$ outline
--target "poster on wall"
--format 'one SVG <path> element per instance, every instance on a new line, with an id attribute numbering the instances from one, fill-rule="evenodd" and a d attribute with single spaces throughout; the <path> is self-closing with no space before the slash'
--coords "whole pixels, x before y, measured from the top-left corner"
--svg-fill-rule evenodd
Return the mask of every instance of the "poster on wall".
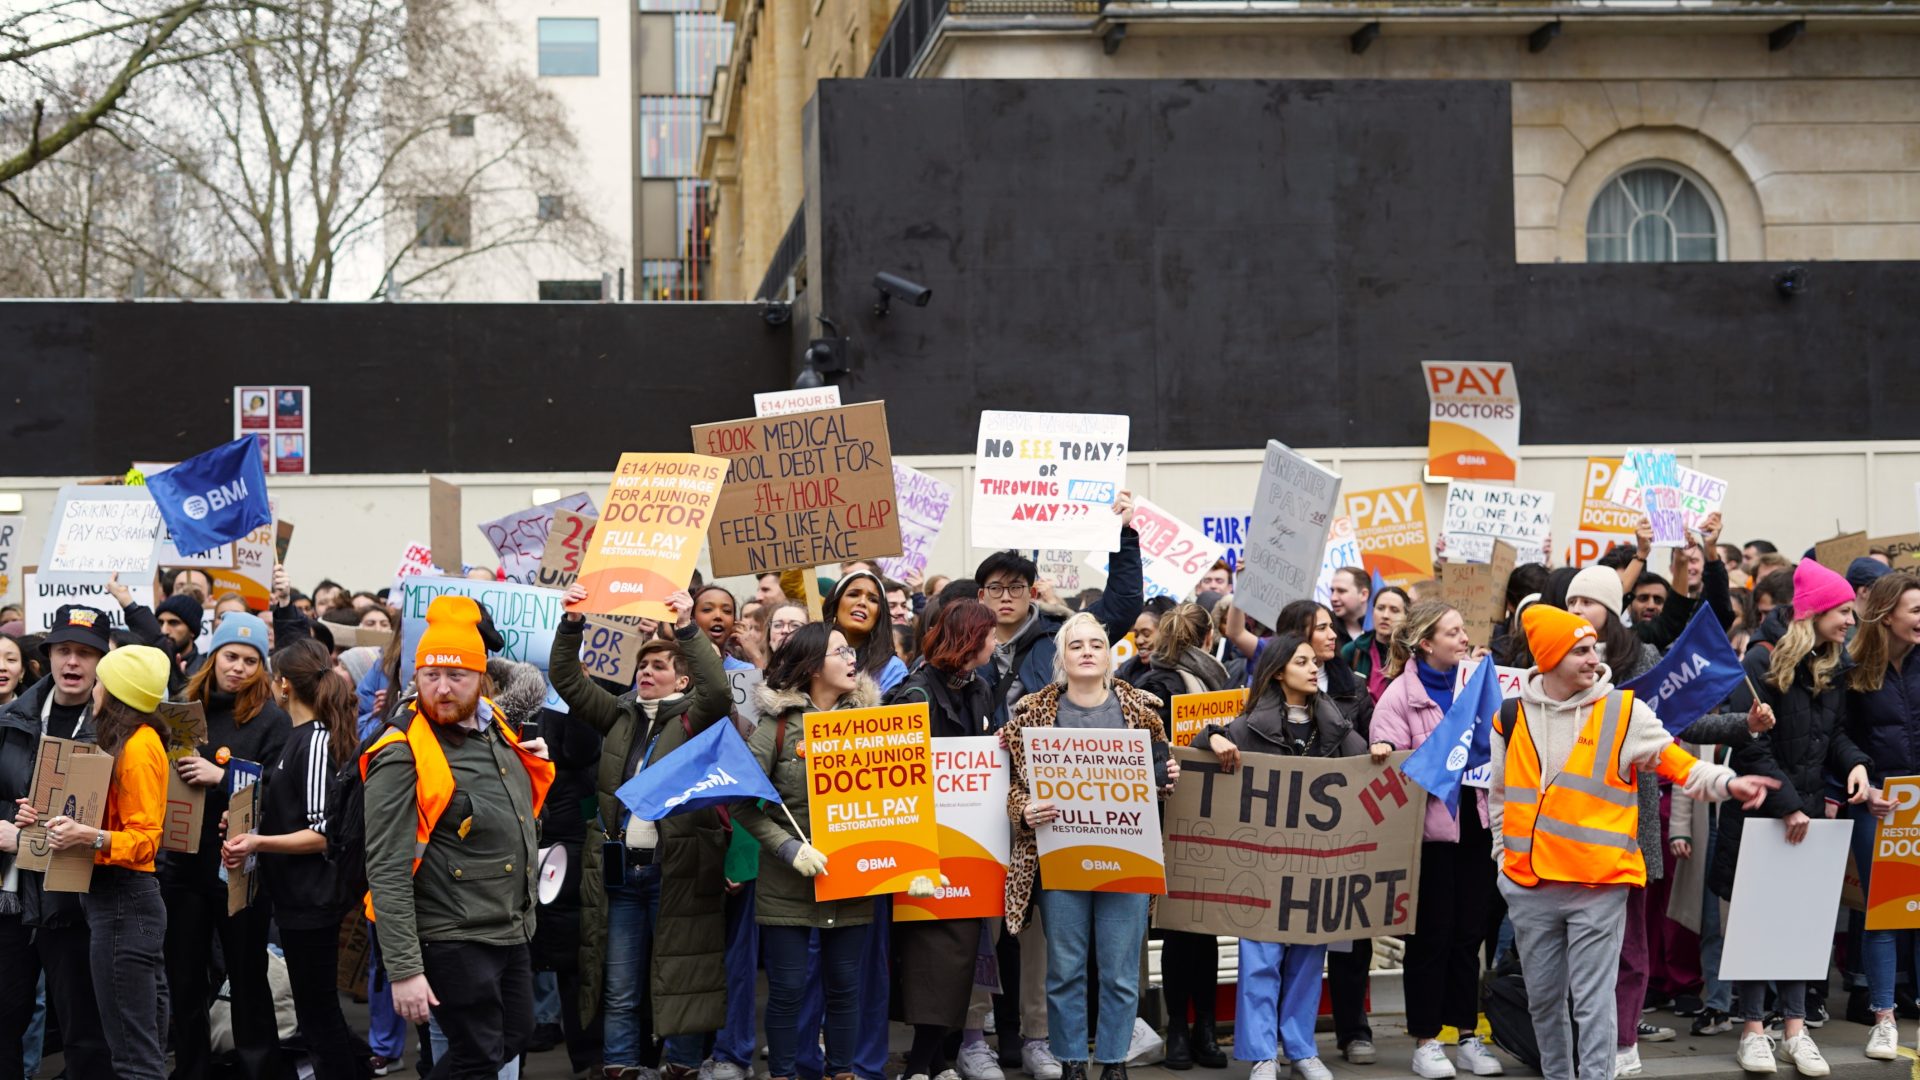
<path id="1" fill-rule="evenodd" d="M 270 475 L 299 475 L 311 473 L 311 402 L 309 386 L 255 385 L 234 387 L 233 398 L 235 438 L 253 436 L 260 448 L 263 469 Z"/>

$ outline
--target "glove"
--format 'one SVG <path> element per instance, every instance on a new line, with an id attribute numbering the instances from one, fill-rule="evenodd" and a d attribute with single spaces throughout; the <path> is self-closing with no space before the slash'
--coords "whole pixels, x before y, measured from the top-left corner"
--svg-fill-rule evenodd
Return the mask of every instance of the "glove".
<path id="1" fill-rule="evenodd" d="M 792 865 L 802 875 L 810 878 L 825 873 L 828 861 L 827 856 L 809 844 L 802 844 L 792 859 Z"/>
<path id="2" fill-rule="evenodd" d="M 921 898 L 929 898 L 934 896 L 936 892 L 936 887 L 933 881 L 925 875 L 918 875 L 910 881 L 907 893 L 910 897 Z M 950 880 L 942 873 L 939 877 L 939 887 L 944 888 L 950 886 Z"/>

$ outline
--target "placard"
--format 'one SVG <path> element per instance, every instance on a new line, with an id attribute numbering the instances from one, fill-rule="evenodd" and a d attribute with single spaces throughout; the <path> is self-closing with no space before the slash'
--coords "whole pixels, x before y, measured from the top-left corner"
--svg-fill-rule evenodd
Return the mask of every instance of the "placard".
<path id="1" fill-rule="evenodd" d="M 19 570 L 19 546 L 24 527 L 24 517 L 15 515 L 0 516 L 0 605 L 23 603 L 24 591 Z"/>
<path id="2" fill-rule="evenodd" d="M 1815 561 L 1824 567 L 1844 575 L 1851 562 L 1858 558 L 1867 557 L 1870 553 L 1871 545 L 1864 531 L 1839 535 L 1819 542 L 1815 546 Z"/>
<path id="3" fill-rule="evenodd" d="M 913 878 L 926 875 L 938 884 L 940 853 L 931 768 L 929 708 L 925 703 L 805 714 L 811 844 L 829 858 L 828 873 L 814 878 L 816 899 L 822 901 L 905 892 Z"/>
<path id="4" fill-rule="evenodd" d="M 1920 559 L 1920 533 L 1909 533 L 1890 536 L 1869 539 L 1869 551 L 1883 551 L 1887 554 L 1891 566 L 1895 569 L 1912 571 L 1920 568 L 1915 565 Z"/>
<path id="5" fill-rule="evenodd" d="M 980 413 L 971 517 L 972 546 L 983 548 L 1041 548 L 1113 552 L 1119 550 L 1119 521 L 1108 511 L 1125 488 L 1130 418 L 1123 415 L 1027 412 L 987 410 Z"/>
<path id="6" fill-rule="evenodd" d="M 749 730 L 758 725 L 760 717 L 756 691 L 763 681 L 763 673 L 757 668 L 738 668 L 727 672 L 733 699 L 733 713 L 746 723 Z"/>
<path id="7" fill-rule="evenodd" d="M 634 627 L 608 622 L 599 617 L 588 617 L 583 630 L 579 656 L 582 667 L 589 675 L 625 686 L 631 686 L 636 678 L 639 653 L 649 637 Z"/>
<path id="8" fill-rule="evenodd" d="M 755 417 L 761 418 L 840 407 L 842 402 L 838 385 L 825 385 L 820 387 L 760 393 L 754 393 Z"/>
<path id="9" fill-rule="evenodd" d="M 1224 550 L 1202 531 L 1186 523 L 1145 497 L 1137 497 L 1132 525 L 1139 537 L 1144 583 L 1144 596 L 1148 599 L 1163 596 L 1182 601 L 1191 595 L 1206 572 L 1224 556 Z M 1109 556 L 1096 551 L 1086 560 L 1088 565 L 1104 573 L 1108 570 Z"/>
<path id="10" fill-rule="evenodd" d="M 1033 553 L 1038 578 L 1052 585 L 1057 595 L 1063 599 L 1077 594 L 1082 588 L 1079 562 L 1074 551 L 1067 549 L 1036 549 Z"/>
<path id="11" fill-rule="evenodd" d="M 1293 944 L 1321 944 L 1416 932 L 1421 839 L 1427 801 L 1425 792 L 1399 771 L 1409 752 L 1396 752 L 1381 766 L 1362 756 L 1327 759 L 1242 752 L 1236 772 L 1222 773 L 1214 754 L 1178 749 L 1182 778 L 1165 805 L 1167 890 L 1153 922 L 1159 928 Z"/>
<path id="12" fill-rule="evenodd" d="M 1616 504 L 1605 498 L 1623 459 L 1610 457 L 1588 457 L 1577 526 L 1567 564 L 1580 569 L 1593 564 L 1613 545 L 1619 543 L 1633 544 L 1639 512 Z"/>
<path id="13" fill-rule="evenodd" d="M 54 816 L 66 816 L 82 824 L 97 828 L 103 825 L 107 795 L 111 782 L 114 758 L 90 744 L 43 735 L 36 752 L 34 772 L 28 795 L 38 822 L 19 831 L 16 864 L 22 870 L 44 873 L 43 887 L 50 892 L 88 892 L 96 853 L 87 845 L 55 852 L 45 826 Z"/>
<path id="14" fill-rule="evenodd" d="M 1345 513 L 1353 519 L 1362 556 L 1362 566 L 1370 572 L 1377 572 L 1387 584 L 1403 587 L 1434 576 L 1431 539 L 1428 529 L 1424 494 L 1419 483 L 1350 493 L 1344 499 Z"/>
<path id="15" fill-rule="evenodd" d="M 1494 540 L 1504 540 L 1513 546 L 1518 561 L 1551 564 L 1551 530 L 1555 499 L 1553 492 L 1483 484 L 1456 480 L 1450 483 L 1445 506 L 1442 531 L 1447 561 L 1482 563 L 1491 560 Z"/>
<path id="16" fill-rule="evenodd" d="M 458 485 L 432 475 L 429 479 L 429 550 L 433 562 L 449 575 L 464 574 L 463 549 L 460 525 L 462 506 L 461 489 Z"/>
<path id="17" fill-rule="evenodd" d="M 727 458 L 731 462 L 709 534 L 714 576 L 756 574 L 902 554 L 884 402 L 868 402 L 833 409 L 768 418 L 731 421 L 692 427 L 693 448 L 699 453 Z"/>
<path id="18" fill-rule="evenodd" d="M 1426 361 L 1421 364 L 1430 403 L 1427 476 L 1432 479 L 1449 478 L 1511 482 L 1516 479 L 1520 429 L 1520 400 L 1513 365 L 1507 362 L 1455 363 Z"/>
<path id="19" fill-rule="evenodd" d="M 1201 515 L 1201 530 L 1220 547 L 1229 566 L 1237 576 L 1245 560 L 1246 538 L 1251 529 L 1252 515 L 1250 511 L 1231 509 L 1204 510 Z"/>
<path id="20" fill-rule="evenodd" d="M 1727 493 L 1727 482 L 1683 465 L 1673 458 L 1671 474 L 1672 490 L 1662 495 L 1674 504 L 1686 529 L 1699 532 L 1706 517 L 1721 510 Z M 1646 483 L 1636 462 L 1650 456 L 1663 471 L 1672 452 L 1633 448 L 1618 462 L 1607 489 L 1607 499 L 1632 512 L 1632 521 L 1637 524 L 1639 515 L 1646 512 Z M 1660 536 L 1656 533 L 1656 546 Z"/>
<path id="21" fill-rule="evenodd" d="M 1903 930 L 1920 928 L 1920 776 L 1886 777 L 1883 786 L 1884 796 L 1894 804 L 1889 819 L 1877 823 L 1866 903 L 1866 930 Z"/>
<path id="22" fill-rule="evenodd" d="M 45 573 L 124 574 L 130 579 L 150 572 L 156 542 L 163 527 L 158 508 L 144 487 L 74 485 L 61 488 L 51 518 L 39 567 Z"/>
<path id="23" fill-rule="evenodd" d="M 1338 510 L 1341 477 L 1276 440 L 1268 441 L 1252 509 L 1253 522 L 1247 534 L 1245 561 L 1236 581 L 1235 604 L 1249 616 L 1270 627 L 1277 622 L 1279 612 L 1288 602 L 1312 596 L 1318 566 L 1325 553 L 1326 536 Z"/>
<path id="24" fill-rule="evenodd" d="M 1742 831 L 1719 976 L 1724 981 L 1819 980 L 1828 973 L 1833 934 L 1833 913 L 1837 911 L 1853 824 L 1846 820 L 1812 820 L 1805 837 L 1797 846 L 1786 841 L 1784 821 L 1748 816 Z"/>
<path id="25" fill-rule="evenodd" d="M 304 474 L 312 472 L 311 457 L 312 405 L 309 386 L 235 386 L 233 396 L 235 439 L 251 435 L 258 441 L 263 465 L 268 474 Z"/>
<path id="26" fill-rule="evenodd" d="M 727 467 L 726 459 L 692 454 L 623 453 L 603 502 L 603 510 L 583 560 L 577 581 L 589 591 L 586 598 L 570 610 L 587 613 L 630 616 L 672 621 L 675 615 L 665 601 L 671 596 L 687 589 L 696 569 L 702 539 L 711 524 Z"/>
<path id="27" fill-rule="evenodd" d="M 563 509 L 588 518 L 597 518 L 597 508 L 587 492 L 579 492 L 554 501 L 508 514 L 477 526 L 494 551 L 506 580 L 528 584 L 534 583 L 556 511 Z"/>
<path id="28" fill-rule="evenodd" d="M 186 783 L 173 767 L 182 758 L 195 755 L 208 738 L 203 704 L 196 702 L 162 702 L 155 710 L 168 730 L 165 749 L 169 766 L 167 773 L 166 811 L 162 822 L 161 849 L 192 854 L 198 852 L 204 823 L 206 789 Z"/>
<path id="29" fill-rule="evenodd" d="M 563 591 L 576 580 L 590 544 L 597 518 L 561 509 L 555 511 L 533 584 L 543 588 Z"/>
<path id="30" fill-rule="evenodd" d="M 207 570 L 214 596 L 231 591 L 239 594 L 252 612 L 266 611 L 270 607 L 273 571 L 278 553 L 278 521 L 260 527 L 233 543 L 233 563 L 230 569 L 215 568 Z M 277 499 L 271 501 L 277 518 Z"/>
<path id="31" fill-rule="evenodd" d="M 1503 701 L 1520 697 L 1527 669 L 1501 666 L 1494 670 L 1500 686 Z M 1484 789 L 1491 788 L 1492 764 L 1487 762 L 1466 771 L 1462 776 L 1462 786 Z M 1461 663 L 1456 686 L 1465 686 L 1467 680 L 1471 678 L 1475 666 L 1482 661 L 1466 660 Z"/>
<path id="32" fill-rule="evenodd" d="M 396 585 L 410 577 L 421 576 L 434 576 L 439 568 L 434 564 L 430 544 L 412 541 L 404 549 L 394 575 Z"/>
<path id="33" fill-rule="evenodd" d="M 1043 728 L 1023 728 L 1029 794 L 1034 800 L 1051 802 L 1060 812 L 1052 822 L 1036 830 L 1041 887 L 1058 890 L 1158 894 L 1165 892 L 1156 788 L 1149 732 L 1137 730 Z"/>
<path id="34" fill-rule="evenodd" d="M 1241 688 L 1212 692 L 1174 695 L 1170 701 L 1171 731 L 1171 744 L 1177 747 L 1190 747 L 1194 738 L 1209 724 L 1217 724 L 1223 727 L 1240 714 L 1245 705 L 1248 689 Z"/>
<path id="35" fill-rule="evenodd" d="M 1313 600 L 1325 606 L 1330 606 L 1332 581 L 1335 574 L 1345 568 L 1364 567 L 1353 519 L 1342 515 L 1334 518 L 1330 528 L 1314 588 Z"/>
<path id="36" fill-rule="evenodd" d="M 561 595 L 551 590 L 516 583 L 455 578 L 415 576 L 405 579 L 396 599 L 402 618 L 400 687 L 404 688 L 413 678 L 413 658 L 427 627 L 426 616 L 433 599 L 443 595 L 469 596 L 486 607 L 506 645 L 497 655 L 506 659 L 533 664 L 547 676 L 554 637 L 563 610 Z M 570 711 L 549 682 L 543 706 L 559 713 Z"/>
<path id="37" fill-rule="evenodd" d="M 897 922 L 1003 916 L 1005 909 L 1005 882 L 1011 854 L 1010 822 L 1007 813 L 1010 777 L 1007 753 L 999 745 L 997 735 L 938 739 L 932 742 L 935 814 L 938 827 L 940 873 L 949 881 L 927 899 L 901 894 L 895 898 L 893 919 Z"/>
<path id="38" fill-rule="evenodd" d="M 1609 499 L 1629 508 L 1641 511 L 1651 522 L 1654 546 L 1677 547 L 1686 544 L 1686 520 L 1681 506 L 1680 467 L 1674 452 L 1634 447 L 1628 450 L 1616 472 L 1608 493 Z"/>
<path id="39" fill-rule="evenodd" d="M 1504 541 L 1494 541 L 1490 563 L 1459 563 L 1448 561 L 1442 565 L 1441 592 L 1446 601 L 1460 612 L 1470 641 L 1477 646 L 1489 646 L 1494 628 L 1505 616 L 1505 593 L 1507 581 L 1516 565 L 1516 551 Z"/>
<path id="40" fill-rule="evenodd" d="M 930 557 L 952 505 L 955 493 L 951 486 L 927 474 L 896 462 L 893 466 L 896 499 L 901 535 L 902 555 L 880 559 L 877 564 L 887 578 L 902 582 L 916 574 L 925 576 Z"/>
<path id="41" fill-rule="evenodd" d="M 226 816 L 226 838 L 231 838 L 256 832 L 256 797 L 261 787 L 257 784 L 250 784 L 231 795 Z M 234 915 L 251 904 L 254 898 L 254 877 L 258 855 L 248 854 L 239 868 L 226 867 L 227 883 L 227 905 L 229 916 Z"/>
<path id="42" fill-rule="evenodd" d="M 105 613 L 113 629 L 126 629 L 124 610 L 107 589 L 108 577 L 103 575 L 45 574 L 27 567 L 22 574 L 25 597 L 25 624 L 28 633 L 50 634 L 59 606 L 73 604 L 93 607 Z M 151 577 L 144 577 L 137 582 L 126 583 L 132 602 L 154 608 L 154 588 Z"/>

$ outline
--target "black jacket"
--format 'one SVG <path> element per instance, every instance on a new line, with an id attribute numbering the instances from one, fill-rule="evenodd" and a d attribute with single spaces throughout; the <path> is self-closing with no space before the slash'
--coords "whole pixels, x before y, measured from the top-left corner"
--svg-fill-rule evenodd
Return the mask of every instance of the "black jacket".
<path id="1" fill-rule="evenodd" d="M 220 818 L 228 808 L 233 776 L 232 759 L 261 764 L 263 772 L 282 759 L 292 728 L 289 716 L 270 698 L 247 724 L 235 723 L 232 696 L 216 690 L 205 704 L 208 741 L 197 748 L 198 756 L 219 765 L 219 751 L 226 750 L 229 758 L 227 779 L 206 789 L 205 809 L 199 847 L 196 853 L 161 851 L 157 873 L 163 886 L 224 893 L 225 885 L 219 880 Z"/>
<path id="2" fill-rule="evenodd" d="M 1631 627 L 1642 639 L 1663 652 L 1678 638 L 1695 612 L 1699 603 L 1704 602 L 1712 609 L 1724 630 L 1732 625 L 1734 617 L 1730 594 L 1728 573 L 1723 562 L 1716 559 L 1704 562 L 1701 597 L 1697 600 L 1682 594 L 1677 586 L 1669 587 L 1667 600 L 1660 615 L 1646 622 L 1637 622 Z"/>
<path id="3" fill-rule="evenodd" d="M 1189 687 L 1187 675 L 1199 684 L 1199 692 L 1213 692 L 1233 688 L 1235 682 L 1225 668 L 1209 654 L 1197 649 L 1191 649 L 1175 664 L 1155 656 L 1150 658 L 1129 676 L 1121 676 L 1136 688 L 1154 695 L 1160 702 L 1158 713 L 1168 733 L 1172 733 L 1172 701 L 1175 696 L 1196 692 Z"/>
<path id="4" fill-rule="evenodd" d="M 31 787 L 34 762 L 40 739 L 40 716 L 45 697 L 53 692 L 53 678 L 49 676 L 32 685 L 0 711 L 0 797 L 9 808 L 15 799 L 26 797 Z M 84 920 L 78 894 L 43 892 L 41 873 L 21 871 L 18 897 L 26 925 L 55 928 L 82 925 Z M 75 737 L 89 743 L 96 741 L 89 711 Z M 12 855 L 0 855 L 0 874 L 12 865 Z"/>
<path id="5" fill-rule="evenodd" d="M 923 662 L 917 665 L 887 696 L 886 703 L 890 705 L 924 702 L 929 704 L 931 738 L 978 736 L 992 733 L 993 700 L 990 686 L 975 672 L 963 672 L 964 682 L 956 686 L 951 677 Z"/>
<path id="6" fill-rule="evenodd" d="M 257 830 L 261 835 L 286 835 L 313 829 L 326 835 L 330 823 L 328 797 L 335 768 L 330 758 L 328 728 L 316 721 L 292 728 L 278 757 L 264 765 L 259 794 Z M 274 920 L 283 927 L 294 929 L 316 929 L 339 926 L 349 899 L 341 893 L 335 866 L 324 851 L 302 855 L 263 854 L 258 857 L 264 892 L 271 899 Z"/>

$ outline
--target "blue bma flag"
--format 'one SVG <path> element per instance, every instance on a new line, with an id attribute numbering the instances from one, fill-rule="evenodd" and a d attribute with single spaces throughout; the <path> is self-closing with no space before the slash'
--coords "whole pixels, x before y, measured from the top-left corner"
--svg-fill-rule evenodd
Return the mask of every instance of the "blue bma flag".
<path id="1" fill-rule="evenodd" d="M 1490 733 L 1492 722 L 1500 710 L 1503 699 L 1494 664 L 1490 659 L 1480 662 L 1439 725 L 1405 761 L 1400 770 L 1430 794 L 1445 801 L 1451 811 L 1457 814 L 1463 773 L 1490 761 Z"/>
<path id="2" fill-rule="evenodd" d="M 616 791 L 617 798 L 639 819 L 650 821 L 708 806 L 758 798 L 776 803 L 781 801 L 771 782 L 730 722 L 722 719 L 654 764 L 643 769 Z"/>
<path id="3" fill-rule="evenodd" d="M 146 484 L 174 541 L 176 549 L 184 553 L 208 551 L 244 536 L 273 521 L 265 475 L 255 438 L 250 435 L 193 457 L 146 479 Z"/>
<path id="4" fill-rule="evenodd" d="M 1364 614 L 1363 625 L 1363 631 L 1370 632 L 1374 630 L 1374 605 L 1386 583 L 1377 568 L 1371 571 L 1371 583 L 1368 603 Z"/>
<path id="5" fill-rule="evenodd" d="M 1658 664 L 1621 687 L 1653 709 L 1667 731 L 1675 735 L 1720 704 L 1745 678 L 1744 670 L 1721 625 L 1708 606 L 1703 604 Z"/>

